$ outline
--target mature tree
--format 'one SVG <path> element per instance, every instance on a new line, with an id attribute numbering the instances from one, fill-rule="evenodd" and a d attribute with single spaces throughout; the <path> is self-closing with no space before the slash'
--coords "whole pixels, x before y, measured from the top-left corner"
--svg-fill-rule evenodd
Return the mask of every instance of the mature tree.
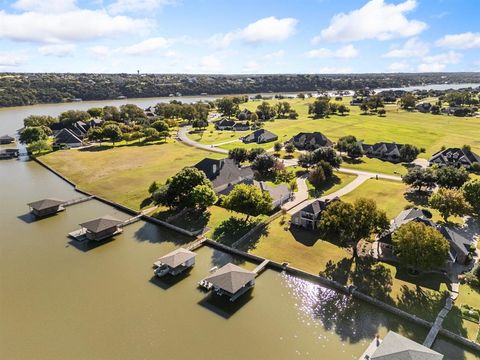
<path id="1" fill-rule="evenodd" d="M 295 153 L 296 149 L 293 143 L 287 142 L 289 143 L 285 144 L 285 151 L 289 154 Z"/>
<path id="2" fill-rule="evenodd" d="M 268 102 L 264 101 L 259 105 L 258 104 L 257 108 L 256 112 L 258 116 L 258 118 L 264 121 L 266 121 L 274 118 L 276 114 L 274 109 Z"/>
<path id="3" fill-rule="evenodd" d="M 382 108 L 383 109 L 379 109 L 377 113 L 378 113 L 379 116 L 384 117 L 386 114 L 386 110 Z"/>
<path id="4" fill-rule="evenodd" d="M 345 105 L 344 104 L 340 104 L 337 109 L 338 113 L 342 116 L 346 115 L 345 114 L 350 112 L 350 108 L 349 108 Z"/>
<path id="5" fill-rule="evenodd" d="M 102 141 L 104 137 L 104 135 L 103 128 L 97 127 L 93 128 L 90 128 L 87 133 L 87 138 L 91 141 Z"/>
<path id="6" fill-rule="evenodd" d="M 165 121 L 161 120 L 157 120 L 151 124 L 151 127 L 158 131 L 159 132 L 165 131 L 169 131 L 169 127 L 166 123 Z"/>
<path id="7" fill-rule="evenodd" d="M 168 138 L 170 137 L 170 132 L 168 131 L 162 131 L 160 132 L 159 133 L 159 137 L 161 141 L 162 139 L 165 143 L 167 139 Z"/>
<path id="8" fill-rule="evenodd" d="M 266 154 L 262 154 L 258 155 L 252 163 L 252 169 L 256 171 L 262 176 L 267 176 L 275 172 L 275 167 L 278 161 L 274 156 L 264 153 Z"/>
<path id="9" fill-rule="evenodd" d="M 414 95 L 410 93 L 406 93 L 405 95 L 401 97 L 400 101 L 400 105 L 403 109 L 407 110 L 411 110 L 415 107 L 416 103 L 416 100 Z"/>
<path id="10" fill-rule="evenodd" d="M 225 116 L 230 117 L 234 116 L 238 111 L 239 113 L 239 107 L 238 103 L 234 102 L 232 98 L 230 97 L 224 97 L 216 101 L 216 105 L 219 111 Z"/>
<path id="11" fill-rule="evenodd" d="M 208 122 L 204 120 L 200 119 L 197 119 L 192 122 L 192 127 L 196 129 L 204 129 L 208 126 Z"/>
<path id="12" fill-rule="evenodd" d="M 128 104 L 120 106 L 120 117 L 123 122 L 127 123 L 135 121 L 146 118 L 146 117 L 145 113 L 143 109 L 134 104 Z"/>
<path id="13" fill-rule="evenodd" d="M 448 254 L 449 244 L 445 237 L 436 229 L 421 222 L 411 221 L 397 229 L 393 235 L 393 243 L 395 246 L 395 254 L 404 266 L 416 270 L 427 270 L 435 267 L 439 267 L 443 265 Z"/>
<path id="14" fill-rule="evenodd" d="M 91 116 L 88 112 L 79 110 L 67 110 L 69 111 L 62 112 L 59 116 L 59 121 L 64 124 L 66 125 L 70 125 L 76 122 L 81 121 L 85 121 L 90 120 Z"/>
<path id="15" fill-rule="evenodd" d="M 87 114 L 88 112 L 90 116 L 96 118 L 101 118 L 103 115 L 103 109 L 98 107 L 94 107 L 87 110 Z"/>
<path id="16" fill-rule="evenodd" d="M 322 118 L 328 115 L 329 113 L 330 108 L 329 104 L 330 100 L 328 97 L 318 97 L 313 103 L 309 105 L 308 113 L 313 115 L 314 118 Z"/>
<path id="17" fill-rule="evenodd" d="M 250 121 L 255 124 L 257 121 L 258 123 L 258 115 L 254 112 L 253 112 L 250 117 Z"/>
<path id="18" fill-rule="evenodd" d="M 230 150 L 229 149 L 228 156 L 229 158 L 234 160 L 237 164 L 240 164 L 244 162 L 248 159 L 248 150 L 242 147 L 237 147 L 239 148 L 234 148 Z"/>
<path id="19" fill-rule="evenodd" d="M 333 201 L 322 214 L 320 221 L 320 229 L 325 233 L 336 236 L 341 243 L 345 245 L 353 244 L 354 257 L 358 256 L 356 250 L 358 242 L 371 236 L 372 234 L 381 232 L 388 228 L 389 224 L 386 214 L 383 210 L 379 210 L 375 202 L 370 199 L 359 198 L 352 204 L 341 201 Z"/>
<path id="20" fill-rule="evenodd" d="M 462 167 L 458 168 L 451 166 L 447 166 L 445 167 L 441 167 L 436 170 L 437 184 L 442 187 L 451 188 L 459 188 L 465 183 L 469 180 L 469 174 L 467 170 Z"/>
<path id="21" fill-rule="evenodd" d="M 27 127 L 44 126 L 49 127 L 53 124 L 58 122 L 59 121 L 55 118 L 51 116 L 35 115 L 31 115 L 24 119 L 24 126 Z"/>
<path id="22" fill-rule="evenodd" d="M 122 132 L 119 126 L 117 125 L 110 124 L 103 127 L 103 137 L 109 140 L 115 145 L 115 142 L 122 140 Z"/>
<path id="23" fill-rule="evenodd" d="M 146 128 L 143 130 L 144 138 L 145 138 L 144 141 L 146 142 L 150 142 L 157 141 L 161 139 L 161 135 L 160 134 L 155 128 L 151 127 L 150 128 Z"/>
<path id="24" fill-rule="evenodd" d="M 148 191 L 152 196 L 153 194 L 154 193 L 159 189 L 159 186 L 156 181 L 153 181 L 150 186 L 149 185 Z"/>
<path id="25" fill-rule="evenodd" d="M 276 152 L 280 152 L 282 150 L 283 146 L 284 145 L 280 142 L 275 142 L 274 147 L 274 151 Z"/>
<path id="26" fill-rule="evenodd" d="M 402 162 L 411 162 L 416 159 L 420 151 L 416 146 L 410 144 L 406 144 L 400 148 L 400 158 Z"/>
<path id="27" fill-rule="evenodd" d="M 103 109 L 103 119 L 106 121 L 112 121 L 119 122 L 121 121 L 120 112 L 117 107 L 113 106 L 105 106 Z"/>
<path id="28" fill-rule="evenodd" d="M 319 147 L 312 152 L 312 158 L 313 164 L 317 164 L 318 163 L 322 160 L 327 162 L 331 164 L 331 165 L 336 168 L 340 168 L 339 167 L 342 161 L 341 157 L 337 155 L 336 151 L 333 148 L 329 147 Z"/>
<path id="29" fill-rule="evenodd" d="M 471 180 L 463 185 L 462 189 L 465 200 L 467 201 L 473 210 L 477 215 L 480 215 L 480 180 L 476 179 L 477 180 Z"/>
<path id="30" fill-rule="evenodd" d="M 196 205 L 192 196 L 192 190 L 198 185 L 205 185 L 212 188 L 212 185 L 203 172 L 193 167 L 185 167 L 173 177 L 168 185 L 168 199 L 172 201 L 172 206 L 187 207 L 193 207 Z"/>
<path id="31" fill-rule="evenodd" d="M 367 114 L 369 109 L 368 103 L 364 100 L 360 105 L 359 107 L 361 111 L 362 109 L 363 114 Z"/>
<path id="32" fill-rule="evenodd" d="M 379 109 L 377 108 L 384 108 L 384 103 L 382 97 L 379 95 L 373 95 L 368 99 L 367 104 L 368 108 L 375 112 Z"/>
<path id="33" fill-rule="evenodd" d="M 336 149 L 341 152 L 347 152 L 351 144 L 354 144 L 358 142 L 355 136 L 351 135 L 340 137 L 336 145 Z"/>
<path id="34" fill-rule="evenodd" d="M 259 155 L 266 154 L 266 150 L 262 148 L 253 148 L 249 150 L 247 157 L 248 161 L 253 162 Z"/>
<path id="35" fill-rule="evenodd" d="M 276 103 L 274 107 L 274 109 L 279 119 L 280 118 L 285 118 L 287 114 L 291 112 L 292 110 L 290 103 L 287 101 L 281 101 L 277 103 Z"/>
<path id="36" fill-rule="evenodd" d="M 218 199 L 213 189 L 211 184 L 206 185 L 198 185 L 194 187 L 191 193 L 191 199 L 193 206 L 201 210 L 204 210 L 210 206 L 214 205 Z"/>
<path id="37" fill-rule="evenodd" d="M 299 115 L 298 114 L 296 110 L 291 110 L 288 115 L 288 118 L 292 120 L 293 120 L 297 119 Z"/>
<path id="38" fill-rule="evenodd" d="M 27 146 L 28 153 L 36 153 L 44 151 L 50 151 L 52 150 L 52 146 L 50 144 L 47 140 L 40 140 L 32 142 Z"/>
<path id="39" fill-rule="evenodd" d="M 173 203 L 173 199 L 169 191 L 169 185 L 160 185 L 156 191 L 152 193 L 152 198 L 155 204 L 160 205 L 162 205 L 170 208 L 174 208 L 175 204 Z"/>
<path id="40" fill-rule="evenodd" d="M 32 127 L 27 127 L 22 130 L 19 138 L 22 143 L 28 144 L 39 141 L 44 140 L 46 140 L 48 137 L 44 127 L 40 126 L 36 126 Z"/>
<path id="41" fill-rule="evenodd" d="M 308 180 L 317 190 L 320 189 L 327 179 L 327 178 L 323 169 L 324 168 L 320 166 L 316 166 L 311 170 L 310 171 L 308 175 Z"/>
<path id="42" fill-rule="evenodd" d="M 468 204 L 465 199 L 462 191 L 456 189 L 440 188 L 438 191 L 431 195 L 429 199 L 429 203 L 430 207 L 439 211 L 444 221 L 448 221 L 449 216 L 462 216 L 468 213 L 470 209 Z"/>
<path id="43" fill-rule="evenodd" d="M 430 168 L 413 167 L 408 170 L 408 173 L 402 176 L 402 181 L 406 184 L 415 188 L 419 191 L 421 191 L 422 187 L 431 188 L 435 187 L 436 179 L 436 175 L 434 170 Z"/>
<path id="44" fill-rule="evenodd" d="M 251 216 L 257 216 L 261 214 L 266 214 L 270 212 L 272 207 L 272 198 L 268 192 L 263 192 L 256 186 L 244 184 L 240 184 L 235 186 L 231 192 L 223 199 L 222 204 L 226 209 L 246 214 L 248 219 Z"/>
<path id="45" fill-rule="evenodd" d="M 360 143 L 351 143 L 347 148 L 347 155 L 352 158 L 358 158 L 363 156 L 364 152 L 362 147 Z"/>

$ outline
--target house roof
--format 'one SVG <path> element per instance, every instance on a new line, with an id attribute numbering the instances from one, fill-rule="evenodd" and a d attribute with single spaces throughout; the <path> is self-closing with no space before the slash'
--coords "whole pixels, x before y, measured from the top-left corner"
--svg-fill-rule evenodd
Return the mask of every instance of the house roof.
<path id="1" fill-rule="evenodd" d="M 229 158 L 218 160 L 209 158 L 205 158 L 195 165 L 193 166 L 197 169 L 204 172 L 206 176 L 212 183 L 214 189 L 229 184 L 234 184 L 249 178 L 253 178 L 253 170 L 249 167 L 239 167 L 233 159 L 227 159 Z"/>
<path id="2" fill-rule="evenodd" d="M 233 126 L 235 123 L 235 121 L 226 118 L 222 118 L 222 119 L 216 122 L 215 125 L 220 126 Z"/>
<path id="3" fill-rule="evenodd" d="M 405 145 L 401 144 L 393 143 L 381 142 L 379 142 L 372 145 L 364 144 L 362 144 L 362 149 L 366 151 L 370 150 L 374 152 L 384 150 L 388 153 L 393 152 L 391 151 L 396 150 L 400 151 L 400 149 Z"/>
<path id="4" fill-rule="evenodd" d="M 80 226 L 94 233 L 98 233 L 103 231 L 117 226 L 123 223 L 123 221 L 117 219 L 110 216 L 105 216 L 100 218 L 99 218 L 89 221 L 80 224 Z"/>
<path id="5" fill-rule="evenodd" d="M 243 138 L 244 143 L 245 142 L 251 142 L 264 143 L 277 140 L 278 136 L 271 132 L 267 130 L 263 129 L 259 129 L 248 135 Z"/>
<path id="6" fill-rule="evenodd" d="M 65 144 L 71 144 L 82 143 L 82 140 L 70 130 L 65 128 L 59 131 L 55 136 L 55 141 L 56 143 Z"/>
<path id="7" fill-rule="evenodd" d="M 12 141 L 16 139 L 8 135 L 2 135 L 1 137 L 0 135 L 0 140 L 5 140 Z"/>
<path id="8" fill-rule="evenodd" d="M 274 202 L 275 202 L 282 199 L 286 199 L 290 197 L 291 192 L 289 186 L 286 184 L 280 184 L 276 186 L 271 186 L 267 185 L 264 181 L 260 182 L 254 181 L 254 185 L 258 187 L 263 191 L 265 191 L 269 193 L 273 201 Z"/>
<path id="9" fill-rule="evenodd" d="M 467 149 L 455 148 L 447 148 L 436 153 L 432 155 L 429 161 L 432 163 L 437 163 L 450 164 L 448 163 L 456 164 L 461 163 L 468 164 L 472 164 L 476 162 L 480 162 L 480 156 Z"/>
<path id="10" fill-rule="evenodd" d="M 445 238 L 449 241 L 450 245 L 454 247 L 457 252 L 461 252 L 466 257 L 469 253 L 469 248 L 472 243 L 472 240 L 468 239 L 463 235 L 453 228 L 441 226 L 440 231 Z"/>
<path id="11" fill-rule="evenodd" d="M 175 268 L 183 264 L 187 261 L 197 256 L 197 254 L 193 252 L 183 248 L 179 248 L 159 258 L 158 260 L 162 263 L 172 268 Z"/>
<path id="12" fill-rule="evenodd" d="M 244 128 L 248 129 L 251 127 L 245 123 L 239 122 L 235 122 L 233 126 L 233 128 Z"/>
<path id="13" fill-rule="evenodd" d="M 302 144 L 302 146 L 310 145 L 323 146 L 330 146 L 333 144 L 331 140 L 329 140 L 326 136 L 319 132 L 305 133 L 307 132 L 301 132 L 293 137 L 290 141 Z"/>
<path id="14" fill-rule="evenodd" d="M 42 210 L 44 210 L 52 208 L 57 207 L 63 204 L 66 201 L 56 199 L 52 199 L 49 198 L 45 199 L 26 204 L 33 209 L 41 211 Z"/>
<path id="15" fill-rule="evenodd" d="M 240 289 L 255 278 L 255 273 L 251 271 L 242 268 L 238 266 L 231 263 L 230 262 L 216 271 L 211 275 L 204 279 L 211 283 L 216 287 L 224 290 L 232 294 L 236 293 Z"/>
<path id="16" fill-rule="evenodd" d="M 393 360 L 391 359 L 400 360 L 443 360 L 443 355 L 420 344 L 396 333 L 390 330 L 388 333 L 372 355 L 370 359 L 373 360 Z"/>

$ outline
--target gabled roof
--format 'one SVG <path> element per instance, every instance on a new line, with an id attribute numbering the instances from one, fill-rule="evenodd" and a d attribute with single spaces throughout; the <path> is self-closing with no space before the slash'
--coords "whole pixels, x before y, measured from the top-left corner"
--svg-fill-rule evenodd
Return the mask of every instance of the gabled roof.
<path id="1" fill-rule="evenodd" d="M 231 263 L 229 263 L 224 266 L 211 275 L 204 279 L 216 287 L 224 290 L 232 294 L 236 293 L 240 289 L 255 278 L 255 273 L 251 271 L 242 268 L 238 266 Z"/>
<path id="2" fill-rule="evenodd" d="M 328 203 L 326 201 L 318 200 L 318 199 L 307 205 L 303 208 L 301 210 L 302 212 L 306 212 L 312 214 L 317 214 L 326 209 Z"/>
<path id="3" fill-rule="evenodd" d="M 271 132 L 267 130 L 263 129 L 259 129 L 248 135 L 243 138 L 244 143 L 245 142 L 251 142 L 264 143 L 274 141 L 278 139 L 278 136 Z"/>
<path id="4" fill-rule="evenodd" d="M 66 201 L 56 199 L 52 199 L 46 198 L 48 199 L 44 199 L 30 203 L 26 204 L 33 209 L 41 211 L 42 210 L 44 210 L 57 207 L 63 204 Z"/>
<path id="5" fill-rule="evenodd" d="M 457 164 L 462 163 L 467 165 L 472 164 L 476 162 L 480 162 L 480 156 L 467 149 L 455 148 L 448 148 L 438 152 L 432 155 L 429 161 L 431 162 L 447 164 L 451 163 L 452 164 Z"/>
<path id="6" fill-rule="evenodd" d="M 8 135 L 2 135 L 1 137 L 0 135 L 0 140 L 4 140 L 13 141 L 16 139 Z"/>
<path id="7" fill-rule="evenodd" d="M 233 126 L 235 123 L 235 121 L 230 119 L 224 118 L 223 118 L 215 123 L 216 126 Z"/>
<path id="8" fill-rule="evenodd" d="M 441 226 L 440 231 L 445 238 L 449 241 L 450 245 L 454 246 L 455 250 L 461 252 L 466 257 L 469 253 L 469 248 L 473 241 L 468 239 L 453 228 Z"/>
<path id="9" fill-rule="evenodd" d="M 251 127 L 245 123 L 239 122 L 235 122 L 233 126 L 233 128 L 244 128 L 248 129 Z"/>
<path id="10" fill-rule="evenodd" d="M 193 166 L 197 169 L 204 172 L 206 176 L 212 183 L 214 189 L 229 184 L 234 184 L 248 178 L 253 178 L 253 170 L 249 167 L 239 167 L 233 159 L 227 159 L 229 158 L 218 160 L 209 158 L 205 158 L 195 165 Z"/>
<path id="11" fill-rule="evenodd" d="M 367 149 L 371 148 L 372 151 L 375 152 L 379 151 L 384 150 L 388 153 L 393 152 L 391 151 L 396 150 L 400 151 L 400 149 L 405 145 L 401 144 L 393 143 L 381 142 L 379 142 L 372 145 L 362 144 L 363 149 Z"/>
<path id="12" fill-rule="evenodd" d="M 61 144 L 71 144 L 82 143 L 82 140 L 70 130 L 65 128 L 59 131 L 55 136 L 55 142 Z"/>
<path id="13" fill-rule="evenodd" d="M 370 360 L 443 360 L 443 355 L 420 344 L 396 333 L 390 330 L 381 343 L 372 355 Z"/>
<path id="14" fill-rule="evenodd" d="M 159 258 L 158 260 L 162 263 L 172 268 L 175 268 L 183 264 L 187 261 L 197 256 L 197 254 L 193 252 L 183 248 L 179 248 Z"/>
<path id="15" fill-rule="evenodd" d="M 80 226 L 94 233 L 98 233 L 111 228 L 119 225 L 123 223 L 123 221 L 117 219 L 110 216 L 105 216 L 100 218 L 99 218 L 89 221 L 80 224 Z"/>
<path id="16" fill-rule="evenodd" d="M 313 145 L 320 146 L 330 146 L 333 144 L 331 140 L 329 140 L 326 136 L 319 132 L 305 133 L 307 132 L 301 132 L 293 137 L 290 141 L 293 142 L 299 143 L 303 146 Z"/>

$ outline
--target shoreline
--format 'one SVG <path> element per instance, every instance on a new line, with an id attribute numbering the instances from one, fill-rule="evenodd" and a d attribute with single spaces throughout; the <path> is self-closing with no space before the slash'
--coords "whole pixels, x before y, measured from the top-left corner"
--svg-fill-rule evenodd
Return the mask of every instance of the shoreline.
<path id="1" fill-rule="evenodd" d="M 400 317 L 404 319 L 429 330 L 433 327 L 434 323 L 423 319 L 372 297 L 356 290 L 353 285 L 346 286 L 335 281 L 316 274 L 283 264 L 227 246 L 207 238 L 202 244 L 232 254 L 234 254 L 248 260 L 260 263 L 265 260 L 270 260 L 266 267 L 278 272 L 285 272 L 293 276 L 325 286 L 370 304 L 396 316 Z M 130 215 L 142 215 L 142 220 L 154 224 L 163 226 L 171 230 L 176 231 L 183 235 L 190 236 L 186 230 L 164 222 L 144 214 L 140 211 L 138 212 L 125 206 L 115 202 L 84 191 L 78 188 L 76 184 L 56 170 L 46 164 L 35 156 L 32 156 L 31 159 L 63 180 L 73 187 L 75 191 L 111 206 Z M 480 352 L 480 344 L 452 332 L 441 327 L 439 333 L 446 339 L 457 342 L 473 351 Z M 196 236 L 192 234 L 191 237 Z"/>

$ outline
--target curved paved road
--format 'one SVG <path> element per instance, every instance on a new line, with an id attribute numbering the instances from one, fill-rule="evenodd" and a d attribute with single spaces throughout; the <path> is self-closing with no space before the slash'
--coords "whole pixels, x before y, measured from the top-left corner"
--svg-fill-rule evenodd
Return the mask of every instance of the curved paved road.
<path id="1" fill-rule="evenodd" d="M 177 139 L 187 145 L 201 149 L 213 152 L 225 154 L 229 154 L 227 150 L 216 147 L 213 145 L 207 145 L 199 143 L 193 140 L 188 137 L 188 132 L 190 129 L 190 127 L 182 127 L 177 133 Z"/>

